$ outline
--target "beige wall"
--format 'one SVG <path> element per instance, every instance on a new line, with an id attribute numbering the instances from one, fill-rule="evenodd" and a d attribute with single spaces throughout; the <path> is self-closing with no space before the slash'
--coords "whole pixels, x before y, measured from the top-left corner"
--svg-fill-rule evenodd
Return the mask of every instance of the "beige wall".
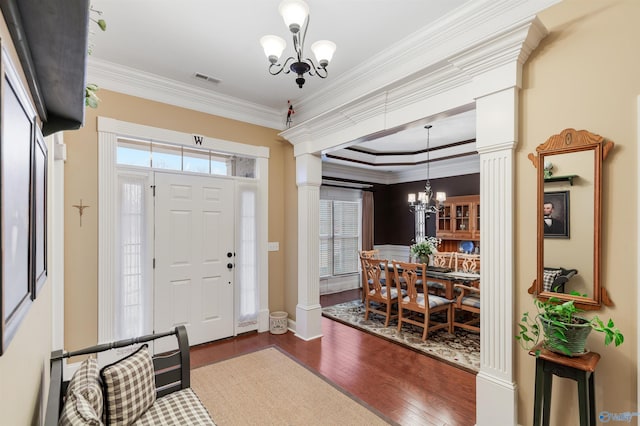
<path id="1" fill-rule="evenodd" d="M 5 352 L 0 358 L 0 424 L 13 425 L 22 425 L 39 424 L 40 418 L 43 414 L 45 405 L 43 401 L 46 396 L 49 383 L 49 363 L 51 347 L 51 320 L 52 316 L 51 303 L 51 285 L 49 279 L 42 288 Z M 6 23 L 2 17 L 0 21 L 0 37 L 2 44 L 7 50 L 28 92 L 28 87 L 14 47 L 11 41 Z M 48 239 L 51 248 L 51 226 L 49 226 Z M 49 177 L 51 178 L 51 153 L 49 159 Z M 48 264 L 51 265 L 51 250 L 48 250 L 49 256 Z M 51 189 L 51 180 L 49 180 L 49 192 Z M 51 219 L 49 215 L 49 225 Z"/>
<path id="2" fill-rule="evenodd" d="M 612 317 L 625 335 L 626 342 L 618 348 L 604 347 L 602 336 L 592 332 L 587 347 L 603 355 L 596 371 L 596 412 L 605 411 L 617 413 L 638 411 L 636 390 L 637 364 L 637 287 L 636 283 L 637 235 L 637 98 L 640 93 L 640 60 L 636 47 L 640 32 L 637 22 L 640 17 L 640 2 L 632 0 L 585 1 L 566 0 L 540 14 L 540 19 L 551 33 L 535 50 L 524 66 L 521 96 L 519 143 L 516 158 L 516 321 L 521 313 L 532 308 L 532 298 L 526 290 L 535 275 L 535 224 L 536 200 L 534 194 L 536 172 L 526 156 L 550 136 L 566 128 L 587 129 L 616 143 L 605 164 L 603 176 L 603 238 L 602 283 L 607 289 L 616 306 L 602 309 L 598 314 L 605 319 Z M 519 424 L 531 424 L 533 401 L 535 360 L 519 348 L 516 352 Z M 566 425 L 578 424 L 576 383 L 566 379 L 557 379 L 554 383 L 552 410 L 552 425 Z"/>
<path id="3" fill-rule="evenodd" d="M 51 350 L 51 283 L 46 283 L 39 294 L 9 345 L 7 350 L 0 358 L 0 414 L 0 425 L 23 425 L 38 424 L 40 416 L 44 416 L 44 412 L 49 383 L 49 362 Z"/>
<path id="4" fill-rule="evenodd" d="M 288 281 L 296 277 L 289 272 L 297 258 L 296 253 L 291 251 L 291 241 L 297 240 L 297 205 L 293 153 L 293 146 L 277 136 L 276 130 L 224 118 L 104 90 L 97 93 L 102 100 L 97 109 L 87 109 L 84 127 L 79 131 L 65 133 L 68 154 L 65 166 L 65 349 L 70 350 L 97 343 L 98 322 L 98 290 L 97 286 L 98 242 L 98 215 L 101 209 L 98 205 L 97 146 L 97 115 L 135 123 L 189 133 L 193 133 L 235 142 L 270 148 L 269 171 L 269 221 L 268 240 L 280 242 L 280 252 L 269 252 L 269 310 L 286 310 L 295 315 L 295 303 L 285 302 L 285 291 L 297 301 L 297 285 Z M 78 210 L 71 206 L 81 201 L 90 207 L 85 210 L 80 228 Z"/>

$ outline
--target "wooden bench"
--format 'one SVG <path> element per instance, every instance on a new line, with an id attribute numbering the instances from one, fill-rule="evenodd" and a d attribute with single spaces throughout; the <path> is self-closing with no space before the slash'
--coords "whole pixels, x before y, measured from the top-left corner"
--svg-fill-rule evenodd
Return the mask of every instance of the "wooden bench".
<path id="1" fill-rule="evenodd" d="M 190 358 L 188 336 L 184 326 L 178 326 L 173 331 L 117 341 L 112 343 L 101 344 L 75 351 L 67 352 L 60 350 L 52 352 L 51 359 L 51 371 L 49 391 L 45 421 L 46 426 L 57 426 L 63 405 L 69 381 L 63 380 L 63 359 L 72 357 L 97 353 L 141 343 L 149 342 L 154 340 L 171 336 L 175 336 L 178 343 L 178 349 L 171 352 L 152 356 L 155 379 L 156 401 L 149 411 L 167 396 L 190 388 Z M 206 410 L 194 393 L 195 403 L 201 405 L 195 408 Z"/>

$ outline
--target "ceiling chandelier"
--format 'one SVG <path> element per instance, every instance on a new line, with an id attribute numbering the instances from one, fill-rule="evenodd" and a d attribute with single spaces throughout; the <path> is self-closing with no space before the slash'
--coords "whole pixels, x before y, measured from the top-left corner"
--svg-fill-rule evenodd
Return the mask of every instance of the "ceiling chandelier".
<path id="1" fill-rule="evenodd" d="M 408 194 L 408 201 L 410 206 L 414 212 L 423 212 L 426 214 L 426 218 L 429 218 L 431 214 L 437 213 L 443 209 L 444 205 L 442 204 L 446 199 L 446 192 L 436 192 L 435 204 L 432 203 L 433 199 L 433 193 L 429 177 L 429 169 L 430 165 L 429 154 L 430 130 L 432 126 L 427 124 L 425 127 L 428 133 L 427 138 L 427 178 L 424 192 L 419 192 L 416 200 L 416 194 L 412 193 Z"/>
<path id="2" fill-rule="evenodd" d="M 270 63 L 269 70 L 270 75 L 287 74 L 292 72 L 297 75 L 296 82 L 301 89 L 305 82 L 304 74 L 307 73 L 311 76 L 317 76 L 321 78 L 326 78 L 328 73 L 326 68 L 331 60 L 336 48 L 335 43 L 327 40 L 321 40 L 312 44 L 311 48 L 319 65 L 318 67 L 310 58 L 303 59 L 304 44 L 309 21 L 309 7 L 303 0 L 283 0 L 279 6 L 279 11 L 292 34 L 295 56 L 290 56 L 282 63 L 277 63 L 286 46 L 285 40 L 275 35 L 266 35 L 261 38 L 260 42 Z"/>

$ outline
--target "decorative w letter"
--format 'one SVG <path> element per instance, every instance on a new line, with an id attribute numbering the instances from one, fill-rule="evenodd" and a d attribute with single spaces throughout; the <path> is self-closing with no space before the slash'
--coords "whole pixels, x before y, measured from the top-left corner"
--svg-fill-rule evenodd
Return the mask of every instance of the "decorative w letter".
<path id="1" fill-rule="evenodd" d="M 197 135 L 193 135 L 194 139 L 196 145 L 202 145 L 202 144 L 204 137 L 202 136 Z"/>

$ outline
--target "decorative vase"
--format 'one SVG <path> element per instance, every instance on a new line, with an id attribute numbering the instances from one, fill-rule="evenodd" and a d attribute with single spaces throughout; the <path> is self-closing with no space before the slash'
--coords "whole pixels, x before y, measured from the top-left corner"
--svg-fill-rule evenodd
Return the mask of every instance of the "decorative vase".
<path id="1" fill-rule="evenodd" d="M 426 264 L 427 266 L 431 265 L 431 263 L 432 255 L 430 254 L 428 255 L 423 255 L 419 256 L 419 262 L 422 263 Z"/>
<path id="2" fill-rule="evenodd" d="M 580 323 L 570 324 L 563 323 L 567 329 L 560 329 L 549 320 L 543 317 L 540 317 L 545 338 L 545 348 L 551 351 L 565 355 L 568 355 L 556 348 L 559 346 L 565 346 L 570 352 L 569 356 L 578 356 L 583 355 L 588 352 L 585 348 L 586 340 L 592 329 L 591 325 L 588 320 L 580 317 L 574 317 Z M 567 341 L 565 343 L 558 335 L 558 330 L 563 332 Z"/>

